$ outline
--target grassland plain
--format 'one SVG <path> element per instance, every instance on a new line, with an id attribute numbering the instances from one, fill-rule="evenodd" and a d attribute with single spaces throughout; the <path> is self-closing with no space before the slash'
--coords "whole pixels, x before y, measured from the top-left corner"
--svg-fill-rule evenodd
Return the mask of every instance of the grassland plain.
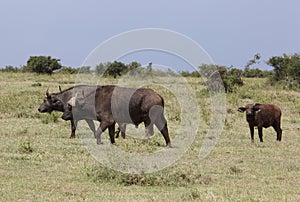
<path id="1" fill-rule="evenodd" d="M 216 146 L 206 159 L 199 161 L 198 155 L 204 137 L 209 127 L 210 113 L 210 98 L 202 80 L 198 78 L 186 78 L 196 94 L 201 118 L 197 135 L 193 144 L 183 157 L 170 167 L 156 173 L 139 175 L 131 174 L 123 174 L 101 166 L 82 145 L 79 138 L 69 140 L 70 130 L 70 124 L 60 119 L 60 113 L 44 114 L 38 113 L 37 108 L 41 104 L 45 91 L 49 86 L 50 92 L 57 92 L 59 84 L 64 89 L 73 85 L 76 79 L 76 75 L 68 75 L 56 74 L 51 76 L 22 73 L 0 73 L 0 201 L 193 201 L 300 201 L 300 93 L 296 91 L 290 91 L 275 87 L 269 86 L 265 79 L 245 79 L 245 85 L 227 96 L 227 113 L 225 126 Z M 237 108 L 251 102 L 274 103 L 282 109 L 282 120 L 283 138 L 282 142 L 276 142 L 276 135 L 272 128 L 264 129 L 264 143 L 259 143 L 257 132 L 255 130 L 255 143 L 251 144 L 249 131 L 245 115 L 237 112 Z M 116 147 L 132 152 L 154 151 L 164 146 L 164 141 L 161 135 L 156 135 L 149 143 L 129 137 L 125 141 L 117 140 Z M 166 114 L 170 128 L 171 138 L 180 120 L 179 107 L 175 97 L 168 90 L 156 88 L 165 97 L 166 105 Z M 80 121 L 77 134 L 83 135 L 87 124 Z M 100 84 L 107 84 L 118 83 L 115 79 L 102 79 Z M 102 138 L 109 138 L 106 131 Z"/>

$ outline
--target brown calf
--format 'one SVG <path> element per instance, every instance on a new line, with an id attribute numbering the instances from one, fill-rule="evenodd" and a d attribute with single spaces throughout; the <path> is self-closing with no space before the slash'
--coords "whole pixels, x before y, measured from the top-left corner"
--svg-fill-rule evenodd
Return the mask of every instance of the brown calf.
<path id="1" fill-rule="evenodd" d="M 257 104 L 249 104 L 244 107 L 237 108 L 239 112 L 245 112 L 246 110 L 246 119 L 249 125 L 251 136 L 251 141 L 254 142 L 254 127 L 257 126 L 258 128 L 258 134 L 261 142 L 263 142 L 263 136 L 262 127 L 267 128 L 271 126 L 273 127 L 277 134 L 277 141 L 281 141 L 282 134 L 282 130 L 280 126 L 281 118 L 281 112 L 280 108 L 275 105 L 271 104 L 261 104 L 255 103 Z"/>

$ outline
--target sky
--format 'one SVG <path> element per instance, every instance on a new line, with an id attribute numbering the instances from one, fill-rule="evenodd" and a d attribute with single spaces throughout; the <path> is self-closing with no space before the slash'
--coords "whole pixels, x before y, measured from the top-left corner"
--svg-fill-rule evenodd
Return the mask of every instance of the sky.
<path id="1" fill-rule="evenodd" d="M 285 53 L 289 54 L 300 53 L 300 1 L 296 0 L 194 0 L 187 1 L 155 0 L 148 1 L 136 0 L 119 1 L 115 0 L 53 0 L 49 1 L 43 0 L 2 0 L 0 4 L 0 68 L 10 65 L 19 67 L 25 65 L 30 56 L 39 55 L 51 56 L 55 58 L 59 58 L 63 66 L 81 67 L 87 56 L 100 44 L 114 36 L 134 29 L 153 28 L 158 28 L 170 30 L 186 36 L 198 43 L 209 55 L 215 64 L 243 68 L 246 64 L 255 54 L 259 53 L 263 59 L 256 67 L 271 70 L 272 68 L 264 63 L 272 56 L 279 56 Z M 162 64 L 164 59 L 159 60 L 157 56 L 153 56 L 148 52 L 138 54 L 129 58 L 145 64 L 149 61 Z M 180 66 L 181 62 L 174 59 L 159 55 L 166 60 L 172 60 L 171 65 Z M 129 62 L 128 58 L 123 61 Z"/>

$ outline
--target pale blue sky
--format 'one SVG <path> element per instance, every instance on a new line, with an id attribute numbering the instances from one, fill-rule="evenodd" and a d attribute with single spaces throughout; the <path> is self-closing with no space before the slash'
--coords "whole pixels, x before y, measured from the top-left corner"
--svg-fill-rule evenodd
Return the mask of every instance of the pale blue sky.
<path id="1" fill-rule="evenodd" d="M 63 65 L 77 67 L 81 66 L 84 60 L 91 51 L 102 42 L 113 36 L 132 29 L 143 28 L 161 28 L 173 30 L 189 37 L 201 45 L 208 53 L 216 64 L 228 66 L 232 65 L 242 68 L 254 54 L 260 53 L 264 61 L 274 55 L 300 53 L 300 1 L 294 0 L 195 0 L 188 1 L 154 0 L 149 1 L 135 0 L 118 1 L 114 0 L 53 0 L 49 1 L 43 0 L 5 0 L 0 2 L 0 68 L 9 65 L 17 66 L 24 65 L 31 55 L 49 55 L 56 58 L 60 58 Z M 272 68 L 262 64 L 263 68 Z M 143 64 L 147 61 L 139 61 Z"/>

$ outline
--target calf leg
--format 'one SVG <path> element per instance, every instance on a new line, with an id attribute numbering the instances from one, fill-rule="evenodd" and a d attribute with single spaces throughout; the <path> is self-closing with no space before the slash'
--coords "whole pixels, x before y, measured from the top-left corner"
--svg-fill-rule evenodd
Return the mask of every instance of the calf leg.
<path id="1" fill-rule="evenodd" d="M 254 126 L 253 125 L 249 125 L 251 138 L 251 142 L 254 143 Z"/>
<path id="2" fill-rule="evenodd" d="M 71 132 L 70 139 L 76 138 L 75 137 L 75 133 L 77 126 L 78 120 L 71 119 L 70 122 L 71 120 Z"/>
<path id="3" fill-rule="evenodd" d="M 96 137 L 96 133 L 95 126 L 93 120 L 87 120 L 86 118 L 85 122 L 86 121 L 89 127 L 92 131 L 94 134 L 95 139 Z"/>
<path id="4" fill-rule="evenodd" d="M 258 126 L 258 133 L 260 140 L 260 142 L 263 142 L 263 135 L 262 128 L 263 130 L 262 126 Z"/>
<path id="5" fill-rule="evenodd" d="M 273 125 L 273 127 L 277 134 L 277 141 L 281 141 L 282 135 L 282 129 L 280 128 L 280 124 L 277 124 Z"/>

